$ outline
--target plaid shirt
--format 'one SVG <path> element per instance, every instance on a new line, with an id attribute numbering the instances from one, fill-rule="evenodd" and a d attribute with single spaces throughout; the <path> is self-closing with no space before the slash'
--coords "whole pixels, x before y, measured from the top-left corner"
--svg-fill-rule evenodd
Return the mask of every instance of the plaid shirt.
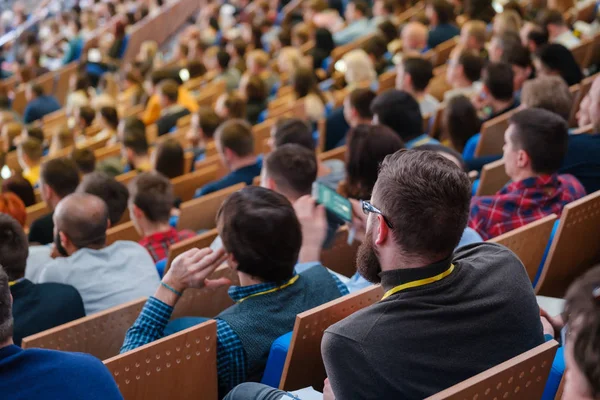
<path id="1" fill-rule="evenodd" d="M 232 388 L 246 380 L 247 366 L 246 355 L 240 338 L 225 321 L 216 318 L 217 326 L 217 367 L 220 398 L 229 392 Z M 164 330 L 170 319 L 173 311 L 172 307 L 151 296 L 144 306 L 138 318 L 132 327 L 128 330 L 120 352 L 123 353 L 164 337 Z M 279 287 L 274 283 L 263 283 L 244 287 L 232 286 L 227 290 L 230 297 L 237 302 L 253 294 L 262 292 Z M 332 275 L 342 296 L 349 293 L 348 288 L 340 281 L 338 276 Z"/>
<path id="2" fill-rule="evenodd" d="M 585 190 L 581 184 L 574 176 L 566 174 L 562 175 L 553 174 L 529 178 L 516 182 L 509 183 L 494 196 L 477 196 L 472 198 L 468 225 L 479 233 L 485 241 L 520 227 L 554 213 L 560 217 L 562 210 L 565 205 L 586 195 Z"/>
<path id="3" fill-rule="evenodd" d="M 152 257 L 155 263 L 167 257 L 170 246 L 178 242 L 195 236 L 195 233 L 189 230 L 183 230 L 178 232 L 176 229 L 171 227 L 168 231 L 160 232 L 155 233 L 140 240 L 139 244 L 145 247 Z"/>

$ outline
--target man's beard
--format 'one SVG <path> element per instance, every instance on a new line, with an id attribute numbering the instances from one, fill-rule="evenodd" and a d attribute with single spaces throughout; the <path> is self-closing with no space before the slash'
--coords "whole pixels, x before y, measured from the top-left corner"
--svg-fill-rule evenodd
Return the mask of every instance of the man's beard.
<path id="1" fill-rule="evenodd" d="M 368 231 L 365 236 L 364 240 L 358 248 L 357 257 L 357 269 L 360 275 L 370 282 L 376 284 L 381 282 L 379 275 L 381 271 L 381 265 L 377 256 L 372 240 L 372 231 Z"/>

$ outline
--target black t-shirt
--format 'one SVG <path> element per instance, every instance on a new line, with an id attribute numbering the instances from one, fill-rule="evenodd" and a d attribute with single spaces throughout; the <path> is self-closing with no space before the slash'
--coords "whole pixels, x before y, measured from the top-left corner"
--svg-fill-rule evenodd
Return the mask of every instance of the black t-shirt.
<path id="1" fill-rule="evenodd" d="M 53 212 L 37 219 L 33 222 L 30 228 L 29 235 L 28 239 L 30 244 L 36 243 L 44 245 L 48 244 L 53 242 L 53 230 L 54 226 L 53 221 Z"/>

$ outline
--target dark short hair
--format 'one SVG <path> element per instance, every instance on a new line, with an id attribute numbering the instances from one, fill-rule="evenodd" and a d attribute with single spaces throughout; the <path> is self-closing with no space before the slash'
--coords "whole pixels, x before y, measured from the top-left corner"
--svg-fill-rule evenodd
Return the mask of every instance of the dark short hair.
<path id="1" fill-rule="evenodd" d="M 395 152 L 403 148 L 404 144 L 397 134 L 391 129 L 384 125 L 370 125 L 362 124 L 353 128 L 348 132 L 347 143 L 348 149 L 346 153 L 346 175 L 347 191 L 349 196 L 358 199 L 368 200 L 371 196 L 372 191 L 378 176 L 379 166 L 386 156 Z"/>
<path id="2" fill-rule="evenodd" d="M 311 193 L 312 185 L 317 177 L 317 160 L 314 151 L 308 149 L 302 146 L 295 144 L 287 144 L 279 147 L 267 156 L 264 161 L 264 167 L 268 176 L 275 181 L 278 187 L 282 188 L 286 192 L 292 192 L 299 197 Z"/>
<path id="3" fill-rule="evenodd" d="M 535 55 L 541 62 L 546 67 L 551 70 L 556 71 L 564 79 L 568 86 L 571 86 L 580 83 L 583 78 L 583 74 L 580 67 L 574 57 L 571 51 L 564 46 L 558 43 L 552 43 L 541 46 L 537 49 Z"/>
<path id="4" fill-rule="evenodd" d="M 373 192 L 374 205 L 379 208 L 392 224 L 394 240 L 403 252 L 416 255 L 432 260 L 438 260 L 450 256 L 459 242 L 467 224 L 471 194 L 471 183 L 466 173 L 450 160 L 432 151 L 407 150 L 397 152 L 386 157 L 382 164 Z"/>
<path id="5" fill-rule="evenodd" d="M 167 139 L 158 145 L 156 149 L 155 170 L 170 179 L 183 175 L 185 172 L 185 168 L 184 151 L 180 143 L 174 139 Z"/>
<path id="6" fill-rule="evenodd" d="M 124 132 L 123 141 L 123 146 L 130 149 L 137 155 L 144 155 L 148 153 L 149 146 L 147 140 L 146 134 L 136 129 L 132 130 L 134 129 Z"/>
<path id="7" fill-rule="evenodd" d="M 44 142 L 45 138 L 42 128 L 35 126 L 31 126 L 27 127 L 27 136 L 34 138 L 38 140 L 42 143 Z"/>
<path id="8" fill-rule="evenodd" d="M 546 9 L 541 11 L 537 18 L 537 24 L 543 28 L 547 30 L 547 25 L 552 24 L 554 25 L 565 26 L 566 24 L 562 14 L 559 10 L 553 9 Z"/>
<path id="9" fill-rule="evenodd" d="M 160 91 L 170 102 L 175 103 L 179 100 L 178 99 L 179 85 L 173 80 L 169 79 L 161 82 L 159 86 Z"/>
<path id="10" fill-rule="evenodd" d="M 410 75 L 413 87 L 417 91 L 421 92 L 425 90 L 429 84 L 430 81 L 433 77 L 433 64 L 428 60 L 418 57 L 405 57 L 402 61 L 404 73 Z"/>
<path id="11" fill-rule="evenodd" d="M 83 106 L 79 108 L 79 116 L 84 120 L 86 127 L 87 127 L 91 126 L 94 120 L 96 115 L 95 111 L 92 107 L 88 106 Z"/>
<path id="12" fill-rule="evenodd" d="M 9 284 L 9 279 L 3 267 L 0 264 L 0 342 L 4 343 L 5 342 L 12 338 L 14 326 L 12 314 L 12 307 L 11 294 Z"/>
<path id="13" fill-rule="evenodd" d="M 43 155 L 43 147 L 41 142 L 37 138 L 29 137 L 20 143 L 19 147 L 23 154 L 27 155 L 31 160 L 35 162 L 39 162 Z"/>
<path id="14" fill-rule="evenodd" d="M 291 143 L 300 145 L 314 151 L 315 145 L 311 128 L 304 120 L 297 118 L 284 118 L 277 121 L 274 127 L 274 147 L 277 148 L 285 144 L 291 144 Z"/>
<path id="15" fill-rule="evenodd" d="M 369 6 L 365 1 L 361 0 L 352 0 L 351 3 L 354 4 L 355 10 L 359 12 L 364 16 L 368 16 L 369 10 Z"/>
<path id="16" fill-rule="evenodd" d="M 376 96 L 375 92 L 367 88 L 359 88 L 353 90 L 349 95 L 349 100 L 351 107 L 355 109 L 361 118 L 372 118 L 371 105 Z M 312 133 L 311 138 L 312 140 Z"/>
<path id="17" fill-rule="evenodd" d="M 96 165 L 96 158 L 94 153 L 91 149 L 87 148 L 74 148 L 71 153 L 70 158 L 76 163 L 77 167 L 82 174 L 88 174 L 94 172 Z"/>
<path id="18" fill-rule="evenodd" d="M 430 0 L 429 3 L 435 11 L 437 15 L 439 20 L 439 24 L 443 24 L 452 23 L 455 21 L 454 8 L 448 1 L 444 0 Z"/>
<path id="19" fill-rule="evenodd" d="M 55 192 L 58 197 L 63 198 L 75 191 L 79 183 L 79 176 L 77 167 L 73 161 L 67 158 L 55 158 L 42 163 L 40 177 L 42 184 L 47 185 Z"/>
<path id="20" fill-rule="evenodd" d="M 531 67 L 531 56 L 530 52 L 528 48 L 523 46 L 516 46 L 509 51 L 504 51 L 501 57 L 501 61 L 503 62 L 523 68 Z"/>
<path id="21" fill-rule="evenodd" d="M 481 76 L 481 72 L 484 65 L 484 61 L 482 57 L 470 50 L 466 49 L 460 53 L 458 60 L 458 64 L 463 66 L 464 75 L 469 81 L 474 82 L 479 80 Z"/>
<path id="22" fill-rule="evenodd" d="M 100 112 L 101 116 L 105 119 L 112 129 L 117 129 L 119 123 L 119 119 L 118 112 L 116 108 L 111 106 L 100 107 Z"/>
<path id="23" fill-rule="evenodd" d="M 232 92 L 227 94 L 225 98 L 224 105 L 228 112 L 227 119 L 242 119 L 246 117 L 246 102 L 238 93 Z"/>
<path id="24" fill-rule="evenodd" d="M 10 279 L 12 281 L 22 278 L 25 272 L 26 263 L 28 256 L 28 240 L 23 228 L 18 221 L 8 214 L 0 213 L 0 263 L 4 268 Z"/>
<path id="25" fill-rule="evenodd" d="M 508 101 L 514 98 L 514 73 L 510 64 L 504 63 L 489 63 L 486 67 L 483 74 L 483 82 L 490 92 L 491 96 L 497 100 Z"/>
<path id="26" fill-rule="evenodd" d="M 127 203 L 129 195 L 127 187 L 110 176 L 102 172 L 93 172 L 84 176 L 80 184 L 77 188 L 77 193 L 87 193 L 101 198 L 107 205 L 111 227 L 118 224 L 127 208 Z"/>
<path id="27" fill-rule="evenodd" d="M 146 130 L 146 128 L 144 122 L 139 118 L 134 116 L 130 116 L 130 117 L 125 118 L 123 122 L 123 128 L 124 132 L 126 132 L 136 130 L 142 132 L 145 136 Z"/>
<path id="28" fill-rule="evenodd" d="M 461 152 L 463 151 L 467 141 L 481 130 L 481 121 L 473 104 L 470 99 L 463 95 L 458 95 L 449 100 L 443 112 L 443 120 L 442 124 L 443 128 L 449 137 L 453 147 L 457 150 Z"/>
<path id="29" fill-rule="evenodd" d="M 281 283 L 292 278 L 302 242 L 301 227 L 291 204 L 284 196 L 264 188 L 253 186 L 248 186 L 233 194 L 224 201 L 217 215 L 217 226 L 225 248 L 228 252 L 232 254 L 238 264 L 237 270 L 269 282 Z"/>
<path id="30" fill-rule="evenodd" d="M 26 207 L 36 204 L 34 189 L 30 182 L 21 175 L 15 175 L 2 182 L 2 192 L 4 193 L 9 192 L 13 193 L 19 197 L 23 202 Z"/>
<path id="31" fill-rule="evenodd" d="M 197 113 L 199 120 L 199 124 L 200 128 L 203 132 L 204 136 L 208 138 L 212 138 L 217 129 L 222 122 L 220 118 L 211 107 L 200 107 Z"/>
<path id="32" fill-rule="evenodd" d="M 261 77 L 257 75 L 253 75 L 249 77 L 246 88 L 246 93 L 248 101 L 265 101 L 269 96 L 267 85 Z"/>
<path id="33" fill-rule="evenodd" d="M 30 82 L 29 85 L 31 91 L 36 97 L 40 97 L 45 95 L 45 92 L 43 87 L 39 84 Z"/>
<path id="34" fill-rule="evenodd" d="M 568 136 L 568 127 L 567 123 L 563 118 L 556 114 L 546 110 L 538 108 L 531 108 L 520 111 L 510 117 L 509 124 L 514 127 L 513 134 L 511 139 L 514 146 L 525 151 L 531 159 L 531 166 L 533 171 L 540 174 L 552 174 L 559 170 L 567 150 Z"/>
<path id="35" fill-rule="evenodd" d="M 408 141 L 422 134 L 423 122 L 419 104 L 409 93 L 395 89 L 389 89 L 376 97 L 371 104 L 371 110 L 373 114 L 378 116 L 378 122 L 391 128 L 400 136 L 403 141 Z"/>
<path id="36" fill-rule="evenodd" d="M 143 211 L 147 219 L 153 222 L 168 222 L 171 210 L 174 206 L 175 198 L 172 185 L 168 178 L 157 172 L 146 172 L 139 175 L 129 184 L 130 202 Z"/>
<path id="37" fill-rule="evenodd" d="M 527 40 L 530 41 L 534 42 L 537 46 L 541 46 L 547 43 L 548 43 L 549 37 L 548 32 L 543 28 L 536 26 L 529 32 L 527 36 Z"/>
<path id="38" fill-rule="evenodd" d="M 254 150 L 254 138 L 251 127 L 246 121 L 239 119 L 230 119 L 220 125 L 216 132 L 216 137 L 219 141 L 222 149 L 227 148 L 231 150 L 237 155 L 241 157 L 253 154 Z"/>
<path id="39" fill-rule="evenodd" d="M 230 56 L 227 52 L 223 50 L 219 50 L 216 55 L 217 61 L 220 67 L 224 70 L 228 68 L 231 57 Z"/>

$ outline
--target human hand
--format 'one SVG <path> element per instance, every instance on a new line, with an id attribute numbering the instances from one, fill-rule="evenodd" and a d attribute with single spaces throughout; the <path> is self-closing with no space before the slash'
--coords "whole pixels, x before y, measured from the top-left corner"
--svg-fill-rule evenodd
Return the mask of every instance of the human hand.
<path id="1" fill-rule="evenodd" d="M 328 378 L 326 378 L 324 382 L 323 396 L 323 400 L 335 400 L 335 396 L 332 389 Z"/>
<path id="2" fill-rule="evenodd" d="M 302 233 L 302 247 L 299 262 L 303 262 L 318 261 L 320 257 L 320 253 L 327 234 L 327 221 L 324 206 L 315 204 L 317 203 L 311 196 L 307 195 L 297 200 L 293 205 L 298 219 L 301 225 Z"/>
<path id="3" fill-rule="evenodd" d="M 541 321 L 544 335 L 549 335 L 553 337 L 555 336 L 555 332 L 553 327 L 552 324 L 544 317 L 542 316 L 540 317 Z"/>
<path id="4" fill-rule="evenodd" d="M 209 248 L 199 249 L 195 248 L 187 251 L 175 258 L 171 264 L 171 266 L 163 278 L 163 282 L 179 292 L 183 292 L 186 288 L 218 287 L 232 283 L 227 278 L 222 278 L 214 280 L 208 279 L 215 269 L 224 262 L 226 258 L 224 247 L 214 251 Z"/>
<path id="5" fill-rule="evenodd" d="M 362 242 L 364 239 L 366 232 L 367 219 L 367 215 L 363 212 L 361 202 L 361 200 L 349 199 L 351 203 L 352 207 L 352 217 L 351 228 L 355 230 L 355 239 L 356 239 Z"/>
<path id="6" fill-rule="evenodd" d="M 563 328 L 565 325 L 563 319 L 561 315 L 556 316 L 552 316 L 545 310 L 540 307 L 540 316 L 544 319 L 546 319 L 548 323 L 552 326 L 553 330 L 552 335 L 555 336 L 555 334 L 560 332 Z M 542 322 L 543 324 L 543 319 Z"/>

